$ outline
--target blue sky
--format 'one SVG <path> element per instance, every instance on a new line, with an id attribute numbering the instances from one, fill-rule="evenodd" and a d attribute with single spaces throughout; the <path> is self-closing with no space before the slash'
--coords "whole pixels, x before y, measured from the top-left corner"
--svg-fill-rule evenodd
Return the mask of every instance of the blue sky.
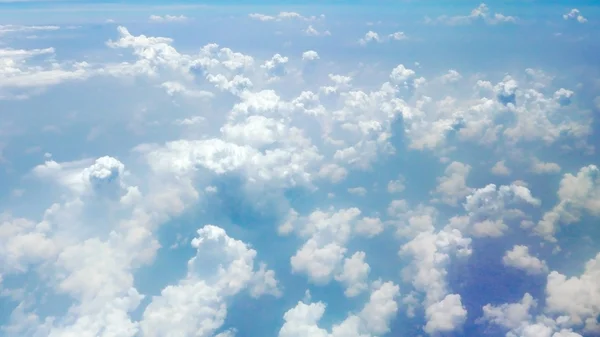
<path id="1" fill-rule="evenodd" d="M 592 1 L 391 1 L 235 2 L 162 2 L 0 1 L 0 308 L 0 336 L 109 337 L 276 336 L 280 337 L 463 336 L 584 337 L 600 335 L 600 162 L 598 154 L 600 124 L 599 7 Z"/>

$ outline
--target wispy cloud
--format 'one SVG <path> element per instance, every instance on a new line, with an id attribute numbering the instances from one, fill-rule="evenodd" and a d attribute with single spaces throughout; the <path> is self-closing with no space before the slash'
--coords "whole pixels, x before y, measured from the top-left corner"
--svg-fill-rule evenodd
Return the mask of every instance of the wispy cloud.
<path id="1" fill-rule="evenodd" d="M 514 23 L 517 21 L 517 17 L 513 16 L 509 16 L 499 13 L 491 13 L 488 6 L 484 3 L 481 3 L 478 7 L 472 10 L 470 14 L 466 15 L 451 16 L 443 15 L 433 19 L 428 17 L 424 18 L 426 23 L 434 24 L 459 25 L 465 25 L 480 21 L 493 25 L 503 23 Z"/>
<path id="2" fill-rule="evenodd" d="M 149 17 L 149 21 L 155 23 L 177 22 L 185 22 L 189 20 L 189 18 L 183 15 L 176 16 L 174 15 L 166 15 L 162 16 L 158 15 L 152 15 Z"/>

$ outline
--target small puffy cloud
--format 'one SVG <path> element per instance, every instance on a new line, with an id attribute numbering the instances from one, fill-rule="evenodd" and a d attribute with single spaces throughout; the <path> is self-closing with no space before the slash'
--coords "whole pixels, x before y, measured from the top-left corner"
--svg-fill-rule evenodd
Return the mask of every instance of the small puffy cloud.
<path id="1" fill-rule="evenodd" d="M 492 166 L 491 173 L 495 175 L 505 176 L 510 174 L 511 172 L 509 168 L 507 166 L 506 168 L 505 162 L 503 159 L 502 161 L 498 161 L 493 167 Z"/>
<path id="2" fill-rule="evenodd" d="M 330 31 L 326 30 L 320 31 L 311 25 L 309 25 L 304 31 L 305 34 L 309 36 L 329 36 L 331 35 Z"/>
<path id="3" fill-rule="evenodd" d="M 512 249 L 506 252 L 502 259 L 504 265 L 525 271 L 527 274 L 534 275 L 545 273 L 548 269 L 545 262 L 529 254 L 529 249 L 527 246 L 519 245 L 515 245 Z"/>
<path id="4" fill-rule="evenodd" d="M 403 177 L 399 177 L 399 179 L 394 180 L 390 180 L 387 185 L 387 191 L 390 193 L 399 193 L 405 190 L 405 180 Z"/>
<path id="5" fill-rule="evenodd" d="M 406 34 L 403 32 L 395 32 L 388 35 L 388 38 L 392 40 L 404 40 L 408 38 Z"/>
<path id="6" fill-rule="evenodd" d="M 185 22 L 189 20 L 189 18 L 183 15 L 166 15 L 162 16 L 158 15 L 152 15 L 149 17 L 149 21 L 154 23 L 158 23 L 179 22 Z"/>
<path id="7" fill-rule="evenodd" d="M 403 83 L 412 78 L 416 75 L 415 71 L 406 67 L 402 64 L 397 65 L 392 71 L 390 75 L 390 78 L 393 82 L 398 83 Z"/>
<path id="8" fill-rule="evenodd" d="M 531 164 L 530 171 L 537 174 L 551 174 L 558 173 L 561 171 L 561 167 L 556 163 L 552 162 L 544 162 L 534 157 Z"/>
<path id="9" fill-rule="evenodd" d="M 357 234 L 363 235 L 368 237 L 372 237 L 380 233 L 384 230 L 384 225 L 380 218 L 373 217 L 364 217 L 357 222 L 355 226 L 355 230 Z"/>
<path id="10" fill-rule="evenodd" d="M 367 192 L 366 188 L 362 187 L 352 187 L 354 188 L 349 188 L 347 189 L 349 193 L 358 196 L 364 196 L 368 193 Z"/>
<path id="11" fill-rule="evenodd" d="M 563 19 L 566 20 L 574 20 L 580 23 L 586 23 L 588 20 L 582 15 L 581 14 L 579 10 L 575 8 L 573 8 L 567 13 L 563 15 Z"/>
<path id="12" fill-rule="evenodd" d="M 409 37 L 403 32 L 396 32 L 386 35 L 382 36 L 378 33 L 373 31 L 368 31 L 363 37 L 359 39 L 358 43 L 363 46 L 372 43 L 381 43 L 391 41 L 396 41 L 405 40 Z"/>
<path id="13" fill-rule="evenodd" d="M 359 40 L 359 44 L 364 45 L 370 42 L 380 42 L 382 41 L 378 33 L 377 33 L 373 31 L 369 31 Z"/>
<path id="14" fill-rule="evenodd" d="M 315 61 L 319 59 L 320 59 L 319 55 L 316 51 L 312 50 L 308 50 L 308 51 L 303 52 L 302 56 L 302 60 L 305 61 Z"/>
<path id="15" fill-rule="evenodd" d="M 571 98 L 573 97 L 574 93 L 573 91 L 563 88 L 558 89 L 554 94 L 554 98 L 558 101 L 561 106 L 566 106 L 570 104 L 571 104 Z"/>
<path id="16" fill-rule="evenodd" d="M 282 76 L 286 74 L 286 70 L 285 66 L 289 61 L 288 57 L 285 57 L 279 54 L 275 54 L 270 60 L 265 61 L 261 68 L 265 69 L 268 75 L 274 77 L 278 77 Z"/>
<path id="17" fill-rule="evenodd" d="M 439 201 L 452 206 L 457 206 L 459 201 L 463 200 L 466 196 L 470 194 L 472 189 L 466 185 L 466 181 L 472 166 L 455 161 L 449 164 L 444 171 L 444 176 L 438 178 L 438 185 L 434 193 L 437 196 L 439 196 Z"/>
<path id="18" fill-rule="evenodd" d="M 449 294 L 442 300 L 427 307 L 426 312 L 427 322 L 424 328 L 425 332 L 431 335 L 454 331 L 460 328 L 465 322 L 467 318 L 467 309 L 462 305 L 461 296 L 457 294 Z"/>

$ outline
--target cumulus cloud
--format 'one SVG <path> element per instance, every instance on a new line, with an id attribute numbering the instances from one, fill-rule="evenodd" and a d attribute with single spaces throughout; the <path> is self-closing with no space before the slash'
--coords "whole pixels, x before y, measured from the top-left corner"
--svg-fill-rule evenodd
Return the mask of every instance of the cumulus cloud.
<path id="1" fill-rule="evenodd" d="M 600 253 L 586 263 L 584 271 L 580 276 L 568 277 L 556 271 L 552 271 L 548 276 L 546 290 L 546 310 L 551 313 L 566 315 L 569 317 L 568 325 L 577 326 L 583 325 L 586 331 L 592 333 L 596 333 L 600 332 L 600 324 L 598 324 L 597 318 L 600 313 L 600 286 L 597 281 L 600 276 Z"/>
<path id="2" fill-rule="evenodd" d="M 537 236 L 526 246 L 512 242 L 512 231 L 530 230 L 547 240 L 555 240 L 569 253 L 556 234 L 560 225 L 586 225 L 586 216 L 599 216 L 598 168 L 593 164 L 562 176 L 555 205 L 541 204 L 539 181 L 505 183 L 506 175 L 557 173 L 568 166 L 554 150 L 575 151 L 590 147 L 594 125 L 587 95 L 580 92 L 588 83 L 576 84 L 560 74 L 531 69 L 488 72 L 466 55 L 462 68 L 430 66 L 425 59 L 421 64 L 401 53 L 395 63 L 362 47 L 358 56 L 366 60 L 358 66 L 328 45 L 326 58 L 294 41 L 277 51 L 264 41 L 264 51 L 249 54 L 213 43 L 198 47 L 192 39 L 145 35 L 147 27 L 119 28 L 102 51 L 81 49 L 69 54 L 54 40 L 17 40 L 18 34 L 64 33 L 68 27 L 0 25 L 0 102 L 7 111 L 0 123 L 0 149 L 6 195 L 0 195 L 5 210 L 0 216 L 0 292 L 15 302 L 12 312 L 1 318 L 6 336 L 163 336 L 168 334 L 234 337 L 239 321 L 227 314 L 233 301 L 241 312 L 271 311 L 265 295 L 290 297 L 273 270 L 295 274 L 286 281 L 307 281 L 305 299 L 283 312 L 282 326 L 267 328 L 284 336 L 377 336 L 400 333 L 392 323 L 401 307 L 411 318 L 421 314 L 423 332 L 434 336 L 455 333 L 473 320 L 472 304 L 484 306 L 479 322 L 500 327 L 510 336 L 573 337 L 598 333 L 599 305 L 596 301 L 599 255 L 589 261 L 579 276 L 568 270 L 554 270 Z M 455 262 L 483 252 L 473 242 L 483 239 L 509 249 L 496 257 L 507 268 L 515 268 L 530 276 L 523 282 L 526 291 L 538 275 L 548 275 L 544 302 L 526 293 L 517 303 L 476 303 L 470 289 L 451 279 Z M 292 11 L 275 15 L 251 14 L 250 19 L 277 22 L 288 20 L 294 31 L 323 35 L 322 17 L 306 17 Z M 470 15 L 431 21 L 451 24 L 485 22 L 489 24 L 516 21 L 479 5 Z M 345 296 L 335 306 L 348 306 L 347 315 L 322 324 L 328 302 L 336 295 Z M 371 31 L 363 37 L 365 44 L 408 39 L 403 32 L 384 34 Z M 334 47 L 337 39 L 353 41 L 342 22 L 336 22 L 336 36 L 327 39 Z M 382 279 L 401 271 L 400 285 Z M 250 334 L 261 334 L 254 322 L 242 327 Z M 182 17 L 156 16 L 158 22 L 180 21 Z M 45 301 L 59 298 L 59 307 L 50 309 Z M 252 33 L 233 40 L 251 43 Z M 224 226 L 206 225 L 194 231 L 208 219 Z M 80 46 L 97 41 L 95 35 Z M 458 267 L 473 268 L 471 261 Z"/>
<path id="3" fill-rule="evenodd" d="M 359 39 L 358 43 L 363 46 L 372 43 L 380 43 L 392 41 L 404 40 L 408 38 L 404 32 L 396 32 L 383 36 L 376 32 L 372 31 L 368 31 L 363 37 Z"/>
<path id="4" fill-rule="evenodd" d="M 284 323 L 279 332 L 279 337 L 298 337 L 307 335 L 324 337 L 337 336 L 377 336 L 385 333 L 389 331 L 389 326 L 398 309 L 398 305 L 396 299 L 399 293 L 399 287 L 391 282 L 377 282 L 372 285 L 372 291 L 369 299 L 361 311 L 355 314 L 350 313 L 343 321 L 338 324 L 334 324 L 330 331 L 320 327 L 318 324 L 325 312 L 326 306 L 323 302 L 309 303 L 299 302 L 295 307 L 288 310 L 284 315 Z"/>
<path id="5" fill-rule="evenodd" d="M 582 167 L 576 175 L 566 173 L 561 180 L 559 189 L 557 193 L 558 203 L 550 210 L 545 213 L 534 229 L 536 233 L 548 240 L 552 241 L 556 241 L 554 235 L 560 224 L 568 225 L 577 222 L 582 216 L 584 212 L 594 215 L 600 215 L 600 171 L 596 165 L 590 165 Z"/>
<path id="6" fill-rule="evenodd" d="M 567 13 L 563 15 L 563 19 L 566 20 L 574 20 L 578 22 L 579 23 L 586 23 L 587 21 L 587 19 L 582 15 L 581 14 L 579 10 L 575 8 L 573 8 Z"/>
<path id="7" fill-rule="evenodd" d="M 320 59 L 319 55 L 316 51 L 310 50 L 303 52 L 302 56 L 302 60 L 307 61 L 314 61 Z"/>
<path id="8" fill-rule="evenodd" d="M 446 174 L 442 177 L 438 178 L 438 185 L 434 193 L 436 195 L 440 196 L 440 201 L 452 206 L 457 206 L 459 201 L 463 200 L 466 196 L 470 194 L 472 189 L 466 185 L 466 180 L 471 169 L 471 166 L 458 162 L 451 162 L 446 168 L 444 172 Z"/>
<path id="9" fill-rule="evenodd" d="M 506 252 L 502 259 L 503 264 L 507 266 L 522 270 L 528 273 L 534 275 L 543 273 L 547 271 L 547 267 L 545 262 L 529 254 L 529 249 L 527 246 L 519 245 L 515 245 L 512 249 Z"/>
<path id="10" fill-rule="evenodd" d="M 502 160 L 497 162 L 496 163 L 491 169 L 491 173 L 495 175 L 499 175 L 504 176 L 509 175 L 511 171 L 510 170 L 505 164 L 505 162 L 506 161 Z"/>

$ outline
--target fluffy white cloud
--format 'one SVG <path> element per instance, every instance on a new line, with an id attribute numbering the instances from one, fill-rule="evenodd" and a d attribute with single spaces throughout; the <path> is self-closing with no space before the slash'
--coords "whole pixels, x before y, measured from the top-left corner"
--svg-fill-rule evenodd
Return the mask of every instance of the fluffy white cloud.
<path id="1" fill-rule="evenodd" d="M 356 252 L 351 257 L 344 260 L 343 269 L 341 273 L 335 277 L 337 281 L 344 283 L 346 285 L 346 289 L 345 293 L 347 297 L 352 297 L 356 296 L 369 287 L 366 282 L 370 268 L 368 264 L 364 261 L 366 254 L 363 252 Z"/>
<path id="2" fill-rule="evenodd" d="M 407 35 L 403 32 L 396 32 L 386 35 L 382 36 L 378 33 L 373 31 L 368 31 L 363 37 L 358 40 L 359 44 L 364 46 L 370 43 L 381 43 L 391 41 L 398 41 L 408 39 Z"/>
<path id="3" fill-rule="evenodd" d="M 403 311 L 422 322 L 424 332 L 433 335 L 452 333 L 472 319 L 463 303 L 470 288 L 453 288 L 447 279 L 453 259 L 471 256 L 471 236 L 508 240 L 504 235 L 519 225 L 552 241 L 559 225 L 579 222 L 600 209 L 597 169 L 593 164 L 562 178 L 556 204 L 539 219 L 539 183 L 518 181 L 501 186 L 489 183 L 505 180 L 492 174 L 557 173 L 568 165 L 555 156 L 556 150 L 593 153 L 593 116 L 587 101 L 594 84 L 581 76 L 569 79 L 571 72 L 547 74 L 538 69 L 485 71 L 466 54 L 460 69 L 432 66 L 428 60 L 413 63 L 402 53 L 400 61 L 352 44 L 356 30 L 346 30 L 347 20 L 334 21 L 336 35 L 326 39 L 326 59 L 307 47 L 307 35 L 329 35 L 322 17 L 306 17 L 293 11 L 275 15 L 251 14 L 250 19 L 273 22 L 278 29 L 274 38 L 260 41 L 265 50 L 250 55 L 211 43 L 199 47 L 193 40 L 147 35 L 146 31 L 169 27 L 141 22 L 131 32 L 121 25 L 103 49 L 74 49 L 94 43 L 89 27 L 0 25 L 0 108 L 7 111 L 0 122 L 0 181 L 6 185 L 0 218 L 0 292 L 17 303 L 1 330 L 8 336 L 235 336 L 237 322 L 225 325 L 229 304 L 237 294 L 257 299 L 263 295 L 286 296 L 273 270 L 256 258 L 269 255 L 279 268 L 294 273 L 294 282 L 307 278 L 309 291 L 329 302 L 330 290 L 342 290 L 350 307 L 346 318 L 327 328 L 318 325 L 326 310 L 323 302 L 310 303 L 310 296 L 285 313 L 280 336 L 380 336 L 388 333 L 399 308 L 399 286 L 378 280 L 382 271 L 394 275 L 403 265 Z M 596 270 L 600 257 L 594 258 L 580 277 L 567 277 L 569 271 L 557 270 L 548 275 L 546 306 L 532 314 L 536 301 L 527 293 L 519 303 L 484 305 L 482 322 L 501 326 L 509 337 L 524 336 L 573 337 L 597 332 Z M 532 275 L 547 273 L 546 256 L 533 257 L 527 247 L 511 243 L 501 262 Z M 467 16 L 431 19 L 442 24 L 516 22 L 516 18 L 495 14 L 482 4 Z M 404 32 L 368 32 L 360 42 L 364 44 L 409 40 L 416 60 L 427 39 L 408 37 Z M 207 218 L 224 220 L 229 232 L 257 243 L 256 247 L 230 237 L 223 229 L 209 224 L 199 230 L 194 241 L 186 232 Z M 188 241 L 196 251 L 182 277 L 174 276 Z M 168 15 L 149 17 L 152 22 L 187 21 L 193 31 L 200 22 Z M 251 43 L 254 29 L 241 29 L 245 34 L 225 41 Z M 286 214 L 277 231 L 282 235 L 294 233 L 294 238 L 275 238 L 272 224 Z M 85 42 L 66 49 L 51 36 Z M 385 260 L 389 243 L 399 251 L 400 261 Z M 346 55 L 343 48 L 354 48 L 361 63 Z M 147 269 L 160 274 L 155 280 L 142 279 Z M 363 196 L 359 211 L 349 193 Z M 299 244 L 275 253 L 264 248 Z M 582 38 L 569 46 L 575 51 L 587 42 Z M 260 30 L 273 26 L 247 22 L 243 23 Z M 31 158 L 49 151 L 42 164 Z M 246 333 L 262 335 L 257 323 Z M 492 154 L 498 162 L 481 159 L 480 154 Z M 233 18 L 219 17 L 214 27 Z M 176 36 L 190 31 L 168 30 Z M 577 11 L 566 18 L 579 20 Z M 166 257 L 169 270 L 162 273 Z"/>
<path id="4" fill-rule="evenodd" d="M 506 337 L 515 337 L 519 336 L 530 337 L 538 336 L 555 337 L 580 337 L 583 336 L 573 331 L 569 328 L 564 328 L 567 321 L 564 316 L 555 319 L 542 315 L 536 317 L 532 317 L 531 310 L 537 307 L 537 301 L 527 292 L 518 303 L 507 303 L 496 306 L 488 304 L 483 307 L 483 316 L 477 321 L 482 322 L 488 322 L 492 324 L 500 326 L 508 331 Z"/>
<path id="5" fill-rule="evenodd" d="M 450 226 L 466 232 L 478 237 L 502 237 L 509 229 L 507 223 L 517 220 L 528 220 L 527 214 L 520 210 L 518 206 L 524 206 L 537 207 L 541 205 L 541 201 L 533 197 L 530 190 L 526 187 L 514 183 L 510 185 L 497 186 L 493 184 L 474 190 L 472 194 L 467 196 L 463 206 L 468 215 L 462 216 L 456 216 L 450 219 Z"/>
<path id="6" fill-rule="evenodd" d="M 472 189 L 466 185 L 466 180 L 471 168 L 471 166 L 458 162 L 451 162 L 444 171 L 445 175 L 442 177 L 438 178 L 438 185 L 435 191 L 435 195 L 440 195 L 440 201 L 451 206 L 457 206 L 459 201 L 463 200 L 468 195 L 471 193 Z"/>
<path id="7" fill-rule="evenodd" d="M 600 170 L 594 165 L 590 165 L 581 168 L 576 176 L 569 173 L 564 175 L 557 193 L 558 199 L 558 203 L 550 210 L 545 213 L 535 228 L 536 233 L 551 241 L 555 241 L 554 235 L 559 224 L 569 225 L 579 221 L 584 211 L 595 216 L 600 215 Z"/>
<path id="8" fill-rule="evenodd" d="M 426 293 L 423 302 L 426 314 L 426 323 L 424 330 L 429 334 L 453 331 L 460 328 L 466 319 L 467 312 L 463 305 L 459 294 L 449 294 L 446 278 L 447 270 L 451 255 L 462 257 L 468 256 L 472 253 L 470 245 L 471 239 L 463 237 L 460 231 L 447 227 L 437 233 L 432 230 L 421 232 L 410 241 L 402 246 L 399 253 L 401 257 L 406 256 L 412 256 L 412 262 L 404 271 L 405 278 L 409 279 L 416 290 Z"/>
<path id="9" fill-rule="evenodd" d="M 541 274 L 547 272 L 548 269 L 545 262 L 529 254 L 529 249 L 527 246 L 519 245 L 515 245 L 512 249 L 506 252 L 502 259 L 504 265 L 522 270 L 530 274 Z"/>
<path id="10" fill-rule="evenodd" d="M 449 294 L 442 300 L 427 307 L 426 311 L 427 323 L 424 328 L 424 331 L 430 334 L 433 334 L 453 331 L 462 326 L 466 320 L 467 316 L 467 312 L 462 304 L 460 295 L 456 294 Z"/>
<path id="11" fill-rule="evenodd" d="M 575 8 L 573 8 L 567 13 L 563 15 L 563 19 L 566 20 L 575 20 L 580 23 L 586 23 L 587 21 L 587 19 L 582 15 L 581 14 L 579 10 Z"/>
<path id="12" fill-rule="evenodd" d="M 598 281 L 600 278 L 600 252 L 597 256 L 586 263 L 584 272 L 578 277 L 568 277 L 556 271 L 552 271 L 548 276 L 548 280 L 546 288 L 546 310 L 551 313 L 564 315 L 568 315 L 569 318 L 568 325 L 584 325 L 587 332 L 596 333 L 600 332 L 600 325 L 597 320 L 600 310 L 600 285 Z"/>
<path id="13" fill-rule="evenodd" d="M 389 181 L 387 187 L 387 191 L 390 193 L 399 193 L 405 190 L 405 182 L 403 177 L 399 177 L 399 179 Z"/>
<path id="14" fill-rule="evenodd" d="M 198 230 L 198 237 L 194 238 L 191 243 L 196 250 L 196 256 L 189 260 L 187 275 L 175 285 L 171 285 L 164 288 L 159 296 L 154 297 L 144 311 L 140 326 L 144 336 L 186 335 L 205 336 L 212 336 L 223 324 L 227 314 L 227 299 L 248 287 L 258 286 L 261 291 L 254 291 L 252 295 L 260 295 L 264 293 L 279 294 L 277 282 L 273 278 L 273 271 L 265 271 L 264 266 L 257 272 L 254 267 L 256 252 L 243 242 L 229 237 L 223 229 L 212 225 L 208 225 Z M 268 278 L 263 277 L 268 274 Z"/>
<path id="15" fill-rule="evenodd" d="M 302 57 L 303 60 L 308 61 L 314 61 L 319 59 L 320 58 L 318 53 L 316 51 L 312 50 L 308 50 L 308 51 L 303 52 Z"/>
<path id="16" fill-rule="evenodd" d="M 365 305 L 361 311 L 356 314 L 349 314 L 345 320 L 338 324 L 334 324 L 330 332 L 325 329 L 319 327 L 318 324 L 325 312 L 326 306 L 323 302 L 309 303 L 300 302 L 293 308 L 287 311 L 284 315 L 284 323 L 279 332 L 279 337 L 294 337 L 307 336 L 334 337 L 351 336 L 362 337 L 379 336 L 389 331 L 389 324 L 397 312 L 398 306 L 396 299 L 399 293 L 399 287 L 391 282 L 377 282 L 372 285 L 372 289 L 369 300 Z"/>

